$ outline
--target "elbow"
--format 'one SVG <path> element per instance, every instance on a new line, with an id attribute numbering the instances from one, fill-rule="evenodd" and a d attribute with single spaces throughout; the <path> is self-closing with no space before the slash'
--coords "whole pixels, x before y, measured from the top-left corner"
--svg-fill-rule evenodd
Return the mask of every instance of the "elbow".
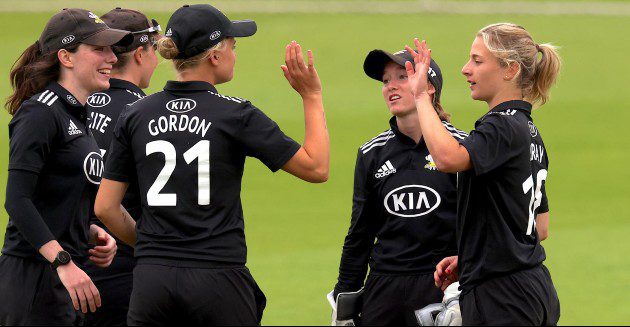
<path id="1" fill-rule="evenodd" d="M 105 223 L 105 217 L 107 216 L 107 212 L 111 210 L 111 206 L 108 206 L 105 202 L 97 200 L 95 203 L 94 210 L 94 212 L 98 219 Z"/>
<path id="2" fill-rule="evenodd" d="M 328 167 L 323 169 L 318 169 L 314 171 L 313 172 L 309 182 L 316 183 L 323 183 L 328 181 L 329 175 L 329 171 Z"/>
<path id="3" fill-rule="evenodd" d="M 446 173 L 455 173 L 459 171 L 457 165 L 454 160 L 453 160 L 447 156 L 435 157 L 434 155 L 433 159 L 436 166 L 439 171 Z"/>

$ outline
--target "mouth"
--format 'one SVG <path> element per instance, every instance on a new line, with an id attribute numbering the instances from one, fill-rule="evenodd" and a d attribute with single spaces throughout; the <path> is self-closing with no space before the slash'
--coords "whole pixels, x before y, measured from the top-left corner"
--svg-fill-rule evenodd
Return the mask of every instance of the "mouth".
<path id="1" fill-rule="evenodd" d="M 472 87 L 476 85 L 476 82 L 474 82 L 470 80 L 466 81 L 471 85 L 469 86 L 472 90 Z"/>
<path id="2" fill-rule="evenodd" d="M 103 75 L 105 75 L 109 76 L 111 72 L 111 69 L 98 69 L 97 72 Z"/>
<path id="3" fill-rule="evenodd" d="M 391 102 L 401 99 L 401 96 L 397 94 L 393 94 L 391 95 L 390 95 L 388 99 L 389 99 L 390 103 Z"/>

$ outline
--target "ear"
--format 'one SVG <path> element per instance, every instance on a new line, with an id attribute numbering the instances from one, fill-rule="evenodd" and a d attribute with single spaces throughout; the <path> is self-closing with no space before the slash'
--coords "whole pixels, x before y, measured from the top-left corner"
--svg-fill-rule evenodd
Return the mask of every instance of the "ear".
<path id="1" fill-rule="evenodd" d="M 57 53 L 58 59 L 60 63 L 63 67 L 69 68 L 73 68 L 74 64 L 73 59 L 70 52 L 65 49 L 60 49 Z"/>
<path id="2" fill-rule="evenodd" d="M 221 56 L 220 52 L 218 51 L 212 51 L 212 52 L 208 57 L 209 62 L 214 66 L 218 66 L 220 64 Z"/>
<path id="3" fill-rule="evenodd" d="M 134 50 L 133 56 L 135 61 L 140 65 L 142 64 L 143 58 L 143 47 L 141 46 Z"/>
<path id="4" fill-rule="evenodd" d="M 512 81 L 514 78 L 520 74 L 520 70 L 521 68 L 518 62 L 512 61 L 505 70 L 505 73 L 504 80 L 508 81 Z"/>
<path id="5" fill-rule="evenodd" d="M 428 90 L 427 88 L 428 94 L 432 95 L 435 94 L 436 90 L 432 83 L 429 82 L 428 85 Z"/>

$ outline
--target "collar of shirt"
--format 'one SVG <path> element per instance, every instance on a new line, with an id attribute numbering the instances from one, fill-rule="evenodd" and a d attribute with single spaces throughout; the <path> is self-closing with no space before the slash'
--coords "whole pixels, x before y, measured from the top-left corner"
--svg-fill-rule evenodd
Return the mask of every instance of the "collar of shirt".
<path id="1" fill-rule="evenodd" d="M 395 116 L 394 116 L 390 118 L 389 122 L 391 130 L 392 130 L 401 143 L 413 147 L 424 147 L 424 140 L 422 137 L 417 145 L 416 143 L 413 139 L 401 132 L 397 126 L 397 121 Z"/>
<path id="2" fill-rule="evenodd" d="M 188 81 L 184 82 L 176 81 L 168 81 L 164 88 L 165 91 L 178 92 L 187 92 L 208 91 L 212 91 L 210 92 L 218 93 L 215 87 L 211 84 L 206 82 L 200 81 Z"/>
<path id="3" fill-rule="evenodd" d="M 86 110 L 82 104 L 66 89 L 56 82 L 52 82 L 45 88 L 54 92 L 62 101 L 64 108 L 73 116 L 79 119 L 85 123 L 87 118 Z"/>
<path id="4" fill-rule="evenodd" d="M 110 78 L 110 88 L 122 89 L 131 91 L 139 94 L 144 96 L 145 94 L 141 88 L 140 88 L 136 85 L 135 84 L 125 80 L 113 78 Z"/>
<path id="5" fill-rule="evenodd" d="M 497 112 L 504 111 L 509 109 L 513 109 L 525 111 L 528 114 L 530 114 L 532 109 L 532 104 L 526 101 L 520 100 L 511 100 L 499 104 L 490 110 L 490 112 Z"/>

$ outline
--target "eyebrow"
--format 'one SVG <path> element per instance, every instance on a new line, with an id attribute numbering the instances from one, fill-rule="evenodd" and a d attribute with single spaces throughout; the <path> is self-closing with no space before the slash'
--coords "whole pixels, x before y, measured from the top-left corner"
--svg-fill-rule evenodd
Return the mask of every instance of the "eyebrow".
<path id="1" fill-rule="evenodd" d="M 475 59 L 479 59 L 483 58 L 482 56 L 475 54 L 473 54 L 472 53 L 471 58 Z"/>

